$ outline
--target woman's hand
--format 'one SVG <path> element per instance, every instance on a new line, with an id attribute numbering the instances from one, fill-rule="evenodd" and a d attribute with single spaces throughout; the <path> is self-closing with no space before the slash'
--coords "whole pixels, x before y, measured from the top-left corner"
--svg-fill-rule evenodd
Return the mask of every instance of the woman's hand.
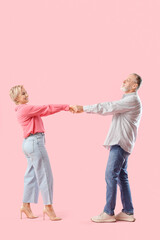
<path id="1" fill-rule="evenodd" d="M 83 111 L 83 106 L 77 105 L 70 105 L 69 107 L 69 111 L 73 113 L 82 113 Z"/>
<path id="2" fill-rule="evenodd" d="M 69 111 L 73 113 L 76 113 L 78 110 L 76 106 L 74 105 L 75 106 L 71 105 L 69 107 Z"/>

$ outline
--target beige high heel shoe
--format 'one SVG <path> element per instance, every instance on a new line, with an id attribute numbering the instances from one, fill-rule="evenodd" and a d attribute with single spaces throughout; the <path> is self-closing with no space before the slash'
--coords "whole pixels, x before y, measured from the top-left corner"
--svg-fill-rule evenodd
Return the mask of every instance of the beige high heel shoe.
<path id="1" fill-rule="evenodd" d="M 26 213 L 24 214 L 28 217 L 26 218 L 33 219 L 38 218 L 38 216 L 34 216 L 31 210 L 28 209 L 23 206 L 21 206 L 20 211 L 20 219 L 22 219 L 22 213 Z"/>
<path id="2" fill-rule="evenodd" d="M 45 214 L 49 217 L 51 221 L 56 221 L 63 220 L 61 218 L 56 216 L 54 211 L 54 209 L 52 213 L 49 213 L 48 209 L 47 211 L 46 208 L 44 208 L 43 213 L 43 220 L 45 220 Z"/>

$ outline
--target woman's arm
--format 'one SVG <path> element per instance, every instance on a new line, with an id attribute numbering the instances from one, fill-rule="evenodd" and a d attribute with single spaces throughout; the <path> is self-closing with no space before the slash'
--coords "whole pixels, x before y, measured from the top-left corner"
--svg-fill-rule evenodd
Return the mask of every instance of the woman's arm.
<path id="1" fill-rule="evenodd" d="M 22 110 L 24 110 L 23 115 L 24 115 L 28 117 L 38 116 L 42 117 L 46 116 L 59 112 L 63 110 L 65 111 L 69 111 L 69 105 L 61 104 L 53 104 L 37 106 L 33 105 L 29 105 L 27 104 L 25 108 Z"/>

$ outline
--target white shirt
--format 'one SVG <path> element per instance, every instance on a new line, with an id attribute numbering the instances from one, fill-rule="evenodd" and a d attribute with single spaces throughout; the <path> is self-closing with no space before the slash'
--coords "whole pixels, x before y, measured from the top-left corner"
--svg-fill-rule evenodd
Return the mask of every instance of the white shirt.
<path id="1" fill-rule="evenodd" d="M 139 127 L 140 120 L 142 113 L 142 106 L 141 101 L 137 93 L 138 92 L 131 92 L 133 93 L 124 94 L 121 100 L 117 101 L 109 102 L 105 102 L 92 105 L 84 106 L 83 105 L 83 110 L 87 113 L 95 113 L 103 115 L 113 115 L 112 122 L 106 139 L 103 145 L 104 147 L 109 148 L 110 146 L 118 144 L 119 145 L 127 152 L 131 153 L 133 149 L 137 135 L 138 125 Z"/>

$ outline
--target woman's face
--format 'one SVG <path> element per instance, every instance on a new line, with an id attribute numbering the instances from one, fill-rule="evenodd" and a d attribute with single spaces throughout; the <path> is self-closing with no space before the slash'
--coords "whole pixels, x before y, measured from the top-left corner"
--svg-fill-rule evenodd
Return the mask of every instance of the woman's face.
<path id="1" fill-rule="evenodd" d="M 22 87 L 21 92 L 17 98 L 17 103 L 20 104 L 26 104 L 29 100 L 28 99 L 28 95 L 25 89 L 23 88 Z"/>

